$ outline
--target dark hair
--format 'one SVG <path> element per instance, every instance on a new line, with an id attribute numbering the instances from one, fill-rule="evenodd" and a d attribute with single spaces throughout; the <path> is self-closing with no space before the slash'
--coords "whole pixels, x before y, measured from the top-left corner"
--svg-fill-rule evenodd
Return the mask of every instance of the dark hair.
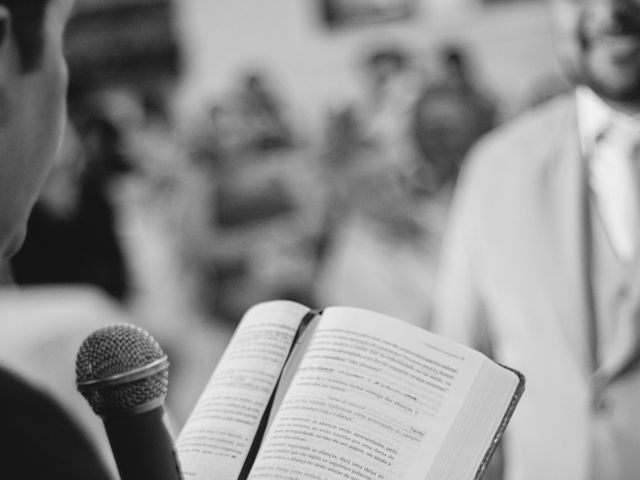
<path id="1" fill-rule="evenodd" d="M 460 70 L 466 69 L 468 64 L 468 55 L 466 50 L 463 46 L 454 44 L 449 44 L 442 47 L 440 51 L 440 57 L 443 62 L 447 65 L 452 66 Z"/>
<path id="2" fill-rule="evenodd" d="M 379 64 L 388 62 L 393 64 L 397 70 L 401 70 L 408 66 L 409 60 L 407 53 L 399 47 L 390 46 L 388 47 L 383 47 L 373 51 L 368 54 L 365 59 L 365 64 L 369 67 L 374 67 Z"/>
<path id="3" fill-rule="evenodd" d="M 25 71 L 31 70 L 37 66 L 41 56 L 44 40 L 43 35 L 45 12 L 50 0 L 0 0 L 0 4 L 7 8 L 11 14 L 11 26 L 13 35 L 18 47 L 22 66 Z"/>

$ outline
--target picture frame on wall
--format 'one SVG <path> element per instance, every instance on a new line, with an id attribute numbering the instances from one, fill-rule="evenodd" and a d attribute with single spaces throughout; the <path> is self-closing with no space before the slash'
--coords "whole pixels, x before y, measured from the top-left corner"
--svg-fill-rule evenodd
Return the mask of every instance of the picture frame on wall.
<path id="1" fill-rule="evenodd" d="M 319 0 L 322 20 L 327 27 L 335 28 L 349 27 L 384 22 L 406 20 L 414 16 L 417 10 L 418 0 Z"/>

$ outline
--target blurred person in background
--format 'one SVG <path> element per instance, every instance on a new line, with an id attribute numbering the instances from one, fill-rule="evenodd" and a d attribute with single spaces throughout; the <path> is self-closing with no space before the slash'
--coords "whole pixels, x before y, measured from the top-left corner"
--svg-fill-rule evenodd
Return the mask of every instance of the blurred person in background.
<path id="1" fill-rule="evenodd" d="M 441 278 L 432 326 L 437 332 L 480 349 L 524 372 L 528 387 L 504 439 L 505 479 L 628 480 L 636 477 L 640 467 L 640 421 L 636 411 L 640 395 L 640 304 L 638 160 L 640 97 L 640 3 L 636 0 L 552 0 L 549 5 L 555 18 L 558 48 L 567 73 L 576 86 L 571 93 L 541 105 L 488 136 L 473 152 L 459 182 L 446 239 Z"/>
<path id="2" fill-rule="evenodd" d="M 382 109 L 388 104 L 399 100 L 406 92 L 402 88 L 405 84 L 407 75 L 412 68 L 412 59 L 410 53 L 400 46 L 388 45 L 372 49 L 364 58 L 363 71 L 367 88 L 367 103 L 373 109 Z"/>
<path id="3" fill-rule="evenodd" d="M 423 80 L 422 73 L 417 70 L 412 53 L 403 47 L 391 44 L 371 49 L 365 57 L 362 69 L 364 80 L 364 97 L 354 105 L 358 120 L 361 124 L 361 133 L 377 152 L 381 159 L 393 166 L 404 163 L 409 153 L 405 143 L 405 136 L 410 124 L 411 112 Z"/>
<path id="4" fill-rule="evenodd" d="M 376 176 L 373 172 L 389 172 L 410 162 L 413 152 L 407 137 L 410 127 L 412 109 L 417 97 L 419 83 L 423 81 L 422 77 L 414 68 L 414 60 L 405 49 L 395 45 L 387 45 L 370 49 L 364 59 L 362 70 L 364 82 L 363 96 L 328 112 L 323 153 L 323 174 L 328 177 L 322 181 L 328 186 L 329 205 L 327 206 L 323 238 L 319 243 L 319 265 L 323 261 L 322 257 L 332 240 L 335 225 L 342 220 L 343 215 L 359 197 L 352 192 L 366 184 Z"/>
<path id="5" fill-rule="evenodd" d="M 190 174 L 183 190 L 186 194 L 181 243 L 185 264 L 194 274 L 198 303 L 203 312 L 213 320 L 234 327 L 247 309 L 253 304 L 273 298 L 296 300 L 308 303 L 314 257 L 312 239 L 316 234 L 316 216 L 314 212 L 322 202 L 316 202 L 316 191 L 322 188 L 313 178 L 315 161 L 307 151 L 292 148 L 290 135 L 285 141 L 255 141 L 267 131 L 246 120 L 254 110 L 273 110 L 274 106 L 264 106 L 274 101 L 257 98 L 247 99 L 246 95 L 228 95 L 224 102 L 216 102 L 207 110 L 206 119 L 193 134 L 190 146 L 191 155 Z M 253 85 L 252 97 L 270 96 L 269 92 Z M 259 114 L 253 119 L 268 125 L 270 115 Z"/>
<path id="6" fill-rule="evenodd" d="M 485 91 L 480 82 L 473 67 L 472 54 L 462 45 L 453 43 L 441 46 L 437 54 L 437 59 L 443 77 L 430 87 L 442 93 L 443 96 L 454 95 L 458 97 L 458 102 L 465 105 L 468 118 L 465 123 L 465 128 L 469 131 L 465 134 L 467 139 L 461 147 L 461 150 L 467 150 L 473 142 L 493 128 L 500 122 L 498 104 L 493 96 Z"/>
<path id="7" fill-rule="evenodd" d="M 250 136 L 249 141 L 251 148 L 260 151 L 283 148 L 291 146 L 293 142 L 293 135 L 291 127 L 286 118 L 282 101 L 275 93 L 273 86 L 269 84 L 265 74 L 257 71 L 248 74 L 242 83 L 239 97 L 240 107 L 243 119 Z"/>
<path id="8" fill-rule="evenodd" d="M 333 212 L 339 212 L 327 227 L 327 240 L 316 283 L 316 295 L 320 304 L 347 304 L 378 311 L 419 324 L 427 318 L 430 307 L 441 243 L 452 192 L 462 160 L 467 150 L 485 130 L 478 128 L 478 116 L 473 104 L 453 88 L 436 88 L 429 82 L 419 95 L 404 121 L 408 126 L 402 141 L 407 156 L 401 163 L 391 164 L 385 161 L 375 143 L 371 143 L 346 113 L 330 139 L 331 148 L 328 163 L 332 163 L 333 177 L 325 182 L 338 187 L 331 199 L 339 204 L 329 208 Z M 343 157 L 336 162 L 335 155 Z"/>
<path id="9" fill-rule="evenodd" d="M 234 309 L 233 313 L 227 312 L 224 306 L 225 296 L 220 294 L 226 283 L 232 283 L 246 274 L 245 264 L 240 254 L 226 256 L 222 252 L 233 250 L 233 241 L 230 247 L 218 246 L 217 202 L 221 179 L 229 176 L 246 153 L 248 136 L 241 120 L 240 110 L 235 99 L 227 98 L 223 101 L 213 100 L 197 119 L 187 135 L 189 157 L 181 187 L 182 201 L 182 212 L 180 225 L 179 254 L 183 263 L 193 279 L 194 301 L 197 309 L 213 322 L 232 323 L 239 319 L 230 319 L 239 313 Z M 246 246 L 241 246 L 240 252 L 246 251 Z"/>
<path id="10" fill-rule="evenodd" d="M 207 171 L 214 171 L 220 168 L 222 162 L 234 161 L 246 152 L 250 137 L 246 130 L 246 126 L 243 121 L 241 110 L 235 97 L 229 95 L 223 100 L 212 100 L 203 113 L 196 118 L 193 126 L 186 134 L 191 160 L 198 166 Z"/>
<path id="11" fill-rule="evenodd" d="M 480 138 L 498 125 L 499 121 L 497 102 L 494 98 L 484 92 L 471 67 L 471 54 L 460 45 L 450 44 L 439 48 L 436 54 L 437 69 L 433 79 L 428 79 L 420 90 L 413 113 L 412 132 L 421 152 L 429 161 L 426 165 L 432 165 L 440 172 L 435 178 L 445 176 L 449 185 L 455 181 L 466 154 Z"/>
<path id="12" fill-rule="evenodd" d="M 65 94 L 67 83 L 67 69 L 63 54 L 63 32 L 73 6 L 73 0 L 42 0 L 22 1 L 1 0 L 0 5 L 0 99 L 2 103 L 0 129 L 0 259 L 5 262 L 20 248 L 25 236 L 28 217 L 49 172 L 62 136 L 65 120 Z M 0 448 L 3 472 L 7 477 L 29 479 L 54 478 L 77 479 L 106 479 L 110 478 L 96 451 L 68 413 L 30 378 L 21 378 L 11 371 L 17 364 L 8 365 L 4 356 L 0 373 L 0 410 L 3 416 Z M 3 288 L 0 309 L 0 335 L 2 356 L 12 347 L 13 331 L 23 332 L 34 327 L 25 316 L 19 316 L 20 308 L 31 308 L 31 301 L 13 296 L 7 301 Z M 12 310 L 6 307 L 12 299 L 21 305 Z"/>

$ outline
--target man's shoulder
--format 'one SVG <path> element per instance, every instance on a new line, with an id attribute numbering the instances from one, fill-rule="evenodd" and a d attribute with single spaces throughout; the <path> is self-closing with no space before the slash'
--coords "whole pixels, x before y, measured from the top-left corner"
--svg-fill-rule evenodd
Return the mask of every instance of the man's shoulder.
<path id="1" fill-rule="evenodd" d="M 571 94 L 560 96 L 522 114 L 499 127 L 487 135 L 478 143 L 469 157 L 471 162 L 477 164 L 482 168 L 500 169 L 500 171 L 509 171 L 514 168 L 519 169 L 524 165 L 534 168 L 547 159 L 550 151 L 567 136 L 575 133 L 575 97 Z"/>
<path id="2" fill-rule="evenodd" d="M 517 200 L 523 198 L 522 193 L 529 190 L 531 185 L 550 177 L 546 174 L 554 170 L 550 167 L 562 160 L 560 156 L 569 137 L 577 134 L 575 104 L 574 96 L 568 96 L 555 99 L 512 120 L 488 134 L 478 142 L 465 161 L 458 185 L 469 205 L 473 205 L 473 209 L 486 209 L 494 212 L 501 208 L 511 209 Z"/>
<path id="3" fill-rule="evenodd" d="M 0 367 L 0 408 L 6 415 L 3 421 L 3 433 L 0 445 L 2 452 L 3 470 L 10 478 L 22 478 L 26 480 L 45 478 L 85 479 L 106 480 L 110 478 L 94 448 L 66 412 L 44 392 L 31 385 L 8 370 Z M 33 462 L 34 457 L 40 461 Z"/>

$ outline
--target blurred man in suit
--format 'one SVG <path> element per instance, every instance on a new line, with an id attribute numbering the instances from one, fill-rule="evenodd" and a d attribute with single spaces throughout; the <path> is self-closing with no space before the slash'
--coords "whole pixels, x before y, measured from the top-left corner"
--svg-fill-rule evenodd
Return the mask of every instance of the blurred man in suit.
<path id="1" fill-rule="evenodd" d="M 67 68 L 63 55 L 63 31 L 73 6 L 73 0 L 0 0 L 0 262 L 7 259 L 20 248 L 24 238 L 27 219 L 48 173 L 60 141 L 64 125 Z M 54 401 L 7 370 L 0 368 L 0 455 L 3 477 L 27 479 L 53 478 L 76 479 L 107 479 L 108 475 L 93 449 L 72 421 Z"/>
<path id="2" fill-rule="evenodd" d="M 640 229 L 639 173 L 640 115 L 640 0 L 549 0 L 557 28 L 559 50 L 567 72 L 576 88 L 569 96 L 555 99 L 491 134 L 472 153 L 459 184 L 448 235 L 434 317 L 434 330 L 491 352 L 495 358 L 522 371 L 527 376 L 527 390 L 505 438 L 505 475 L 506 479 L 625 480 L 636 478 L 640 469 L 640 335 Z"/>

